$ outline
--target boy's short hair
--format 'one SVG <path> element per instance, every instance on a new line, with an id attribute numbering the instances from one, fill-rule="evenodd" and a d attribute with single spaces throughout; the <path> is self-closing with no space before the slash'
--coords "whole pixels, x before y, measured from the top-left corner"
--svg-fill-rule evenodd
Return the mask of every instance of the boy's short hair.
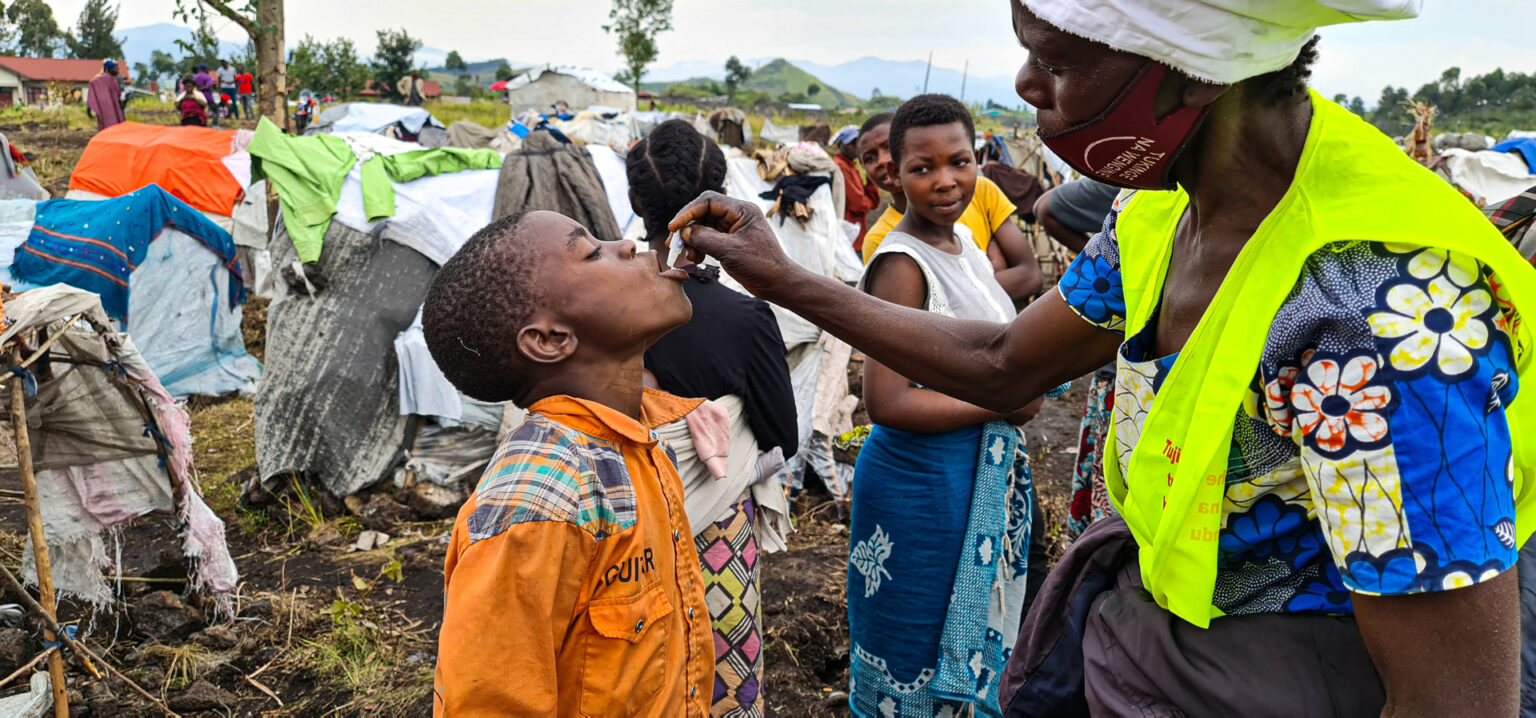
<path id="1" fill-rule="evenodd" d="M 422 312 L 424 337 L 433 359 L 451 384 L 468 396 L 486 402 L 520 401 L 530 388 L 527 373 L 531 366 L 518 349 L 517 336 L 544 299 L 536 282 L 537 255 L 529 249 L 531 243 L 520 241 L 520 227 L 526 215 L 519 213 L 497 219 L 474 234 L 441 268 L 429 286 Z"/>
<path id="2" fill-rule="evenodd" d="M 889 111 L 878 113 L 869 117 L 860 128 L 860 137 L 864 136 L 876 128 L 884 124 L 889 124 L 894 119 L 894 113 Z"/>
<path id="3" fill-rule="evenodd" d="M 889 133 L 890 154 L 895 164 L 900 165 L 905 132 L 912 128 L 961 123 L 966 131 L 967 138 L 974 138 L 974 121 L 967 107 L 951 96 L 939 94 L 926 94 L 917 96 L 903 103 L 897 110 L 891 122 Z"/>

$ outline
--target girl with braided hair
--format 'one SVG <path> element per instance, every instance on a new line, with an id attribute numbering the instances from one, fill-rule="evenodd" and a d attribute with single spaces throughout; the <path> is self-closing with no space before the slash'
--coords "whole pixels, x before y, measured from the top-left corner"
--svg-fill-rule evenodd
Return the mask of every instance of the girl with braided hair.
<path id="1" fill-rule="evenodd" d="M 648 383 L 670 393 L 711 400 L 692 415 L 658 431 L 674 451 L 685 491 L 685 508 L 696 538 L 717 650 L 711 715 L 750 718 L 763 715 L 761 691 L 763 671 L 758 552 L 782 550 L 789 527 L 787 498 L 775 476 L 798 445 L 796 410 L 784 345 L 775 317 L 766 303 L 721 285 L 716 267 L 688 264 L 684 291 L 694 307 L 693 320 L 660 339 L 645 355 Z M 683 120 L 669 120 L 631 148 L 626 158 L 631 204 L 644 223 L 647 240 L 664 270 L 668 252 L 667 224 L 681 208 L 705 191 L 723 191 L 727 163 L 721 149 Z"/>

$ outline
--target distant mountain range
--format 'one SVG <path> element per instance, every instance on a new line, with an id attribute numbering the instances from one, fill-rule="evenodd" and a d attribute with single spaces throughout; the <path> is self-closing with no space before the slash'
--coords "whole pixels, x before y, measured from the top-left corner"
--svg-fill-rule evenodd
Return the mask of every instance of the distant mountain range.
<path id="1" fill-rule="evenodd" d="M 893 61 L 867 57 L 833 66 L 802 60 L 787 60 L 789 64 L 847 93 L 866 98 L 873 96 L 878 89 L 880 95 L 909 98 L 923 92 L 926 63 L 921 61 Z M 963 98 L 970 102 L 984 103 L 989 100 L 1003 106 L 1018 107 L 1024 105 L 1014 90 L 1012 76 L 979 76 L 972 72 L 968 78 L 963 71 L 934 66 L 928 79 L 928 91 L 962 97 L 962 81 L 964 77 Z M 703 78 L 724 80 L 724 62 L 688 61 L 653 70 L 645 76 L 648 83 L 686 82 Z M 750 67 L 758 68 L 768 64 L 770 58 L 756 58 L 745 61 Z"/>

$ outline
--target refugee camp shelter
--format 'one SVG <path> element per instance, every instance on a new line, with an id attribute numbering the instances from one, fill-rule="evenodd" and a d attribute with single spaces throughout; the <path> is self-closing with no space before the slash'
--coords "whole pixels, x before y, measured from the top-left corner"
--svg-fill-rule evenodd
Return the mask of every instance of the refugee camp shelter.
<path id="1" fill-rule="evenodd" d="M 224 524 L 205 503 L 196 484 L 189 417 L 164 388 L 128 336 L 113 330 L 97 294 L 64 285 L 51 285 L 6 298 L 4 309 L 9 324 L 0 338 L 0 348 L 19 348 L 29 364 L 19 370 L 27 386 L 24 404 L 39 501 L 56 590 L 102 607 L 114 598 L 106 576 L 121 551 L 119 529 L 139 518 L 158 511 L 171 516 L 179 526 L 190 583 L 226 600 L 235 592 L 239 577 L 225 541 Z M 0 446 L 0 468 L 18 469 L 16 446 Z M 30 551 L 24 568 L 29 578 L 36 575 Z"/>
<path id="2" fill-rule="evenodd" d="M 71 176 L 68 197 L 75 199 L 94 199 L 119 197 L 153 184 L 208 215 L 226 229 L 230 229 L 229 219 L 245 188 L 250 182 L 250 157 L 235 146 L 240 135 L 237 131 L 198 127 L 163 126 L 124 122 L 100 131 L 91 138 Z"/>
<path id="3" fill-rule="evenodd" d="M 103 71 L 104 59 L 72 59 L 38 58 L 5 56 L 0 58 L 0 107 L 9 107 L 16 104 L 43 105 L 48 103 L 49 84 L 59 83 L 80 93 L 79 99 L 83 101 L 84 94 L 90 81 Z M 119 63 L 120 80 L 125 84 L 131 81 L 128 68 L 125 63 Z"/>
<path id="4" fill-rule="evenodd" d="M 506 85 L 509 102 L 513 116 L 528 109 L 545 110 L 558 102 L 564 102 L 574 110 L 596 105 L 616 108 L 629 112 L 636 108 L 636 95 L 632 88 L 594 70 L 564 65 L 547 65 L 529 71 L 512 79 Z"/>
<path id="5" fill-rule="evenodd" d="M 230 235 L 202 213 L 153 184 L 120 197 L 97 200 L 0 200 L 0 280 L 21 290 L 57 284 L 91 292 L 133 340 L 137 350 L 173 396 L 253 393 L 262 367 L 245 349 L 241 330 L 243 293 L 241 270 Z"/>
<path id="6" fill-rule="evenodd" d="M 381 103 L 358 102 L 337 105 L 323 111 L 316 120 L 306 129 L 305 134 L 357 132 L 368 133 L 379 133 L 398 126 L 411 136 L 419 135 L 425 127 L 446 128 L 439 120 L 423 108 Z"/>

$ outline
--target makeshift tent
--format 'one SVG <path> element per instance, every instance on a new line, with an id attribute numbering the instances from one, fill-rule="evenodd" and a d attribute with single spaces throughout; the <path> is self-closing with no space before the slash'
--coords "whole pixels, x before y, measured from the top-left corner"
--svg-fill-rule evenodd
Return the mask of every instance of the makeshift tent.
<path id="1" fill-rule="evenodd" d="M 231 215 L 241 195 L 243 185 L 237 174 L 241 160 L 234 146 L 237 132 L 200 127 L 163 126 L 124 122 L 100 131 L 91 138 L 72 173 L 69 186 L 71 192 L 86 192 L 103 197 L 119 197 L 154 183 L 197 210 L 227 218 Z M 249 183 L 249 161 L 246 157 L 245 185 Z"/>
<path id="2" fill-rule="evenodd" d="M 732 107 L 727 107 L 716 110 L 710 114 L 708 121 L 719 144 L 744 149 L 750 148 L 752 144 L 752 131 L 746 115 L 742 110 Z"/>
<path id="3" fill-rule="evenodd" d="M 505 158 L 501 171 L 493 215 L 497 218 L 528 211 L 545 210 L 560 212 L 583 225 L 599 239 L 613 241 L 622 236 L 609 205 L 605 189 L 591 157 L 585 150 L 572 144 L 563 144 L 548 132 L 536 131 L 524 138 L 523 147 Z"/>
<path id="4" fill-rule="evenodd" d="M 600 178 L 608 201 L 608 205 L 619 228 L 619 237 L 632 238 L 636 229 L 643 230 L 643 222 L 635 213 L 629 197 L 629 187 L 625 154 L 607 146 L 587 145 L 586 149 Z"/>
<path id="5" fill-rule="evenodd" d="M 454 123 L 447 128 L 446 146 L 466 148 L 487 148 L 494 149 L 503 154 L 513 152 L 521 146 L 521 139 L 517 137 L 505 126 L 497 128 L 488 128 L 471 121 L 461 120 Z"/>
<path id="6" fill-rule="evenodd" d="M 113 317 L 124 324 L 150 366 L 173 396 L 216 395 L 253 392 L 262 367 L 245 349 L 241 328 L 243 296 L 240 269 L 231 237 L 197 211 L 154 185 L 122 197 L 102 201 L 59 200 L 37 203 L 21 200 L 0 201 L 0 277 L 21 289 L 62 281 L 109 298 Z M 80 224 L 112 228 L 106 234 Z"/>
<path id="7" fill-rule="evenodd" d="M 605 74 L 585 68 L 560 65 L 546 65 L 531 70 L 508 81 L 506 87 L 508 102 L 513 115 L 528 109 L 548 110 L 558 101 L 572 108 L 602 105 L 628 110 L 636 108 L 636 97 L 633 89 Z"/>
<path id="8" fill-rule="evenodd" d="M 173 514 L 180 526 L 189 579 L 194 589 L 205 588 L 221 598 L 233 595 L 239 578 L 225 542 L 223 523 L 205 504 L 196 485 L 188 416 L 170 397 L 128 336 L 113 331 L 96 295 L 73 287 L 58 285 L 28 291 L 5 301 L 5 314 L 11 324 L 0 337 L 0 346 L 24 346 L 25 356 L 42 355 L 23 371 L 25 380 L 36 387 L 24 404 L 55 588 L 101 607 L 113 598 L 104 572 L 114 568 L 111 557 L 120 554 L 106 544 L 114 530 L 156 510 Z M 16 447 L 9 446 L 7 464 L 16 467 Z M 30 556 L 25 567 L 30 578 L 36 575 Z"/>
<path id="9" fill-rule="evenodd" d="M 420 134 L 424 126 L 444 127 L 440 121 L 423 108 L 377 103 L 346 103 L 331 107 L 322 112 L 314 124 L 305 130 L 305 134 L 351 132 L 378 133 L 399 124 L 412 135 Z"/>
<path id="10" fill-rule="evenodd" d="M 622 114 L 612 118 L 590 111 L 582 111 L 569 120 L 549 119 L 549 126 L 558 130 L 571 139 L 587 144 L 605 145 L 624 151 L 639 137 L 633 134 L 633 129 L 628 117 Z"/>
<path id="11" fill-rule="evenodd" d="M 392 348 L 395 337 L 411 325 L 437 267 L 422 254 L 395 242 L 381 242 L 340 222 L 330 223 L 318 265 L 329 285 L 314 294 L 285 284 L 269 309 L 265 375 L 256 396 L 254 424 L 258 468 L 263 482 L 285 481 L 290 472 L 319 483 L 334 495 L 347 496 L 384 478 L 400 457 L 407 421 L 398 412 L 398 370 Z M 280 267 L 297 259 L 281 222 L 271 244 L 274 262 Z"/>
<path id="12" fill-rule="evenodd" d="M 766 142 L 776 145 L 787 145 L 799 143 L 801 131 L 799 126 L 791 125 L 785 126 L 776 124 L 770 119 L 765 119 L 759 136 Z"/>
<path id="13" fill-rule="evenodd" d="M 1489 151 L 1473 152 L 1457 149 L 1449 149 L 1436 158 L 1430 167 L 1435 171 L 1465 193 L 1480 207 L 1516 196 L 1536 182 L 1536 177 L 1521 154 Z"/>
<path id="14" fill-rule="evenodd" d="M 0 134 L 0 199 L 18 199 L 45 200 L 50 198 L 50 193 L 41 186 L 32 168 L 28 165 L 25 157 L 10 143 L 4 134 Z"/>

